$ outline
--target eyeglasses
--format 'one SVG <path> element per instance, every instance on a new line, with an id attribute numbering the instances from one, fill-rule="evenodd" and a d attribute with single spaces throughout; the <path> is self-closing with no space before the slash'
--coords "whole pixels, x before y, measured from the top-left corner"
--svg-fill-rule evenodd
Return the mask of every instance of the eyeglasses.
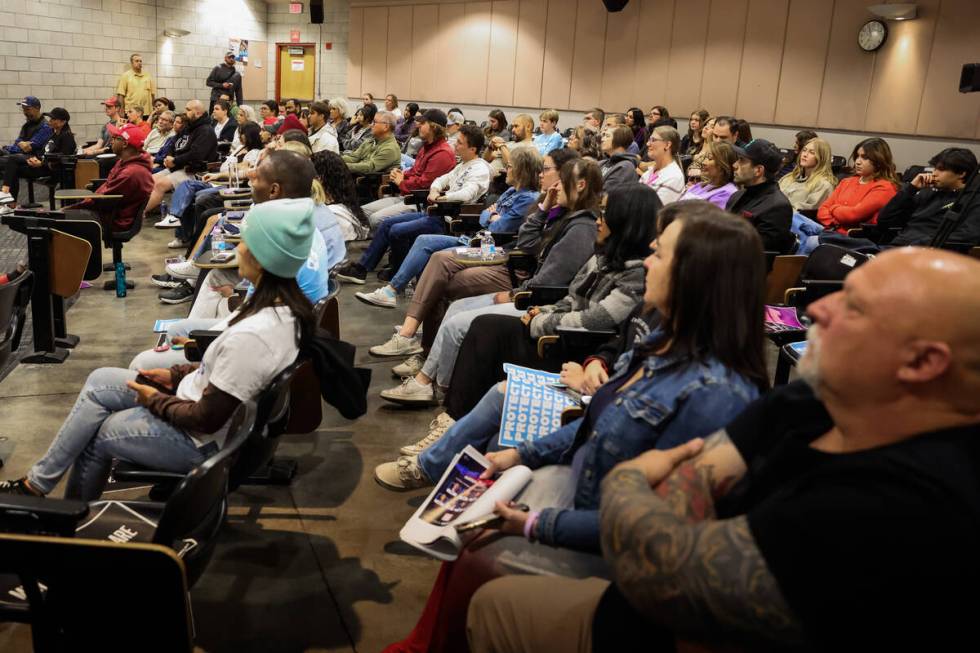
<path id="1" fill-rule="evenodd" d="M 545 171 L 555 170 L 557 169 L 556 166 L 552 166 L 544 165 L 543 167 L 542 165 L 542 170 Z"/>
<path id="2" fill-rule="evenodd" d="M 650 138 L 649 140 L 648 138 L 648 143 L 663 142 L 665 142 L 665 140 L 660 138 Z"/>

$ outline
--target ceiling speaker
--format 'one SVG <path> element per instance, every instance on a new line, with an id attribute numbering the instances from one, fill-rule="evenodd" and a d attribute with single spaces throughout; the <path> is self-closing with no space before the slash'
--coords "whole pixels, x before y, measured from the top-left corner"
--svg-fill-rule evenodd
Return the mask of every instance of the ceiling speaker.
<path id="1" fill-rule="evenodd" d="M 322 24 L 324 21 L 323 4 L 322 0 L 311 0 L 309 7 L 310 10 L 311 24 Z"/>
<path id="2" fill-rule="evenodd" d="M 609 12 L 618 12 L 623 10 L 627 4 L 628 4 L 629 0 L 603 0 L 603 3 Z"/>

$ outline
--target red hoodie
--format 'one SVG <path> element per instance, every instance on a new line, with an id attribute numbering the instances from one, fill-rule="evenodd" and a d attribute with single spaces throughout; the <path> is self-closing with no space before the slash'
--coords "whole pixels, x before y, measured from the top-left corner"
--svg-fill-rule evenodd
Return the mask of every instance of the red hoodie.
<path id="1" fill-rule="evenodd" d="M 452 170 L 456 165 L 456 158 L 452 147 L 442 138 L 437 141 L 424 144 L 419 151 L 414 163 L 405 173 L 403 180 L 399 187 L 400 191 L 406 195 L 415 190 L 428 189 L 436 179 Z"/>
<path id="2" fill-rule="evenodd" d="M 150 155 L 144 151 L 138 156 L 125 161 L 120 160 L 114 165 L 105 181 L 95 192 L 99 194 L 124 196 L 117 203 L 110 200 L 84 200 L 70 208 L 89 209 L 102 213 L 114 209 L 118 210 L 112 224 L 113 231 L 124 231 L 130 229 L 138 209 L 149 198 L 154 186 L 151 168 Z"/>

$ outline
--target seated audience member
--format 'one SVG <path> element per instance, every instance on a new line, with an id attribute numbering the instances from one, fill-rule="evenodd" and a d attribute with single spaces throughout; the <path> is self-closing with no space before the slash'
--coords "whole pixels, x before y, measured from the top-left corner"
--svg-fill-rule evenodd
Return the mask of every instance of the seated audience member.
<path id="1" fill-rule="evenodd" d="M 353 179 L 342 158 L 333 152 L 325 151 L 312 156 L 317 178 L 323 188 L 326 204 L 338 222 L 345 242 L 367 239 L 369 233 L 368 222 L 359 203 Z"/>
<path id="2" fill-rule="evenodd" d="M 165 170 L 163 166 L 163 161 L 174 152 L 178 140 L 184 140 L 181 136 L 185 134 L 187 120 L 185 114 L 179 113 L 174 116 L 173 125 L 173 129 L 156 154 L 152 155 L 153 174 Z"/>
<path id="3" fill-rule="evenodd" d="M 682 139 L 679 147 L 678 154 L 693 155 L 699 152 L 704 141 L 702 134 L 702 129 L 710 115 L 708 111 L 704 109 L 700 109 L 691 114 L 689 121 L 688 131 Z"/>
<path id="4" fill-rule="evenodd" d="M 105 117 L 108 119 L 101 129 L 99 138 L 91 145 L 82 149 L 82 156 L 90 157 L 107 153 L 111 150 L 111 136 L 108 132 L 108 125 L 111 124 L 117 125 L 125 121 L 118 100 L 116 96 L 112 96 L 101 103 L 104 108 Z"/>
<path id="5" fill-rule="evenodd" d="M 807 350 L 798 367 L 803 381 L 784 386 L 752 404 L 724 429 L 686 449 L 648 453 L 613 468 L 601 485 L 600 533 L 613 582 L 564 580 L 551 577 L 508 578 L 485 586 L 470 603 L 469 635 L 473 651 L 520 652 L 628 650 L 637 642 L 656 642 L 669 651 L 676 637 L 689 641 L 737 643 L 740 650 L 955 650 L 972 637 L 972 603 L 962 601 L 962 587 L 980 575 L 973 551 L 980 536 L 980 492 L 977 485 L 980 436 L 980 328 L 970 316 L 980 313 L 980 262 L 953 253 L 921 248 L 902 248 L 877 257 L 848 276 L 844 290 L 809 305 L 813 321 Z"/>
<path id="6" fill-rule="evenodd" d="M 709 152 L 709 144 L 713 142 L 713 130 L 715 118 L 709 117 L 702 123 L 701 134 L 701 141 L 697 148 L 689 152 L 692 158 L 686 172 L 689 186 L 693 185 L 703 180 L 701 177 L 703 162 Z"/>
<path id="7" fill-rule="evenodd" d="M 450 110 L 447 114 L 446 140 L 449 145 L 454 148 L 460 132 L 465 120 L 464 115 L 459 110 Z"/>
<path id="8" fill-rule="evenodd" d="M 398 144 L 393 135 L 396 120 L 394 114 L 384 111 L 376 113 L 370 125 L 371 138 L 366 139 L 353 151 L 345 152 L 342 156 L 352 174 L 361 174 L 379 172 L 383 172 L 397 165 L 400 160 L 400 152 Z"/>
<path id="9" fill-rule="evenodd" d="M 778 148 L 770 142 L 762 139 L 756 139 L 743 148 L 735 148 L 738 157 L 734 171 L 734 180 L 741 188 L 732 195 L 726 205 L 726 210 L 746 218 L 759 233 L 765 250 L 788 254 L 796 249 L 795 235 L 791 232 L 793 209 L 789 201 L 781 191 L 775 179 L 782 162 L 782 156 Z"/>
<path id="10" fill-rule="evenodd" d="M 520 567 L 561 583 L 564 576 L 592 576 L 607 572 L 596 554 L 609 543 L 600 527 L 600 502 L 605 509 L 608 474 L 635 455 L 675 456 L 680 451 L 697 451 L 702 440 L 735 417 L 767 388 L 762 329 L 764 263 L 758 238 L 750 226 L 703 202 L 685 207 L 657 241 L 655 255 L 648 258 L 644 303 L 664 316 L 652 333 L 621 357 L 610 377 L 597 391 L 583 416 L 542 438 L 488 454 L 492 464 L 487 477 L 522 463 L 536 471 L 521 498 L 532 509 L 527 514 L 499 502 L 495 510 L 504 520 L 464 547 L 457 561 L 444 565 L 414 633 L 397 650 L 465 651 L 464 615 L 476 587 L 501 574 L 515 573 L 504 560 L 520 560 Z M 494 387 L 476 412 L 453 427 L 442 440 L 495 448 L 499 418 L 492 424 Z M 508 622 L 490 642 L 518 627 Z M 435 473 L 441 461 L 423 451 Z M 724 276 L 733 277 L 723 287 L 713 281 Z M 602 650 L 649 650 L 644 646 Z M 566 651 L 564 646 L 548 650 Z"/>
<path id="11" fill-rule="evenodd" d="M 373 103 L 362 107 L 356 110 L 350 122 L 349 128 L 346 134 L 340 141 L 342 154 L 346 154 L 355 151 L 365 142 L 371 139 L 372 135 L 372 127 L 377 110 Z"/>
<path id="12" fill-rule="evenodd" d="M 734 147 L 725 141 L 714 141 L 706 144 L 706 152 L 700 163 L 700 178 L 704 180 L 687 188 L 679 200 L 701 199 L 706 200 L 724 209 L 731 196 L 738 190 L 733 182 L 734 166 L 738 158 Z"/>
<path id="13" fill-rule="evenodd" d="M 237 122 L 232 119 L 230 115 L 230 104 L 225 100 L 218 100 L 214 103 L 214 107 L 212 111 L 212 122 L 215 135 L 218 141 L 231 142 L 235 131 L 238 127 Z"/>
<path id="14" fill-rule="evenodd" d="M 395 136 L 400 145 L 404 145 L 411 136 L 414 130 L 416 117 L 421 112 L 418 104 L 414 102 L 409 102 L 401 113 L 395 132 Z"/>
<path id="15" fill-rule="evenodd" d="M 242 123 L 239 117 L 239 112 L 241 108 L 235 101 L 232 93 L 223 90 L 218 99 L 227 102 L 229 106 L 228 115 L 230 119 L 238 123 Z M 212 116 L 213 114 L 213 106 L 212 108 Z"/>
<path id="16" fill-rule="evenodd" d="M 151 130 L 151 126 L 149 122 L 143 119 L 143 107 L 137 105 L 126 108 L 125 114 L 127 121 L 137 127 L 142 133 L 145 139 Z"/>
<path id="17" fill-rule="evenodd" d="M 259 106 L 259 114 L 263 128 L 273 135 L 281 124 L 282 118 L 279 114 L 278 104 L 273 100 L 268 100 L 263 102 Z"/>
<path id="18" fill-rule="evenodd" d="M 163 164 L 166 169 L 154 175 L 155 185 L 146 209 L 149 213 L 158 208 L 166 192 L 172 191 L 182 182 L 188 180 L 193 174 L 205 171 L 207 163 L 216 159 L 217 153 L 217 138 L 210 119 L 204 111 L 204 105 L 198 100 L 189 100 L 185 107 L 186 126 L 181 138 L 176 141 L 173 152 L 164 159 Z M 179 221 L 165 224 L 158 223 L 153 226 L 161 228 L 177 227 Z"/>
<path id="19" fill-rule="evenodd" d="M 798 164 L 800 155 L 805 145 L 812 140 L 818 138 L 818 134 L 815 131 L 808 129 L 797 131 L 794 138 L 793 153 L 791 157 L 786 159 L 783 166 L 778 175 L 780 179 L 791 172 Z"/>
<path id="20" fill-rule="evenodd" d="M 739 125 L 740 121 L 730 116 L 719 116 L 715 118 L 712 135 L 714 142 L 725 142 L 733 146 L 742 144 L 739 139 Z"/>
<path id="21" fill-rule="evenodd" d="M 308 125 L 304 124 L 297 112 L 287 112 L 282 122 L 279 126 L 276 132 L 276 135 L 283 135 L 286 131 L 295 130 L 301 131 L 304 135 L 308 133 Z"/>
<path id="22" fill-rule="evenodd" d="M 420 353 L 431 348 L 443 317 L 447 303 L 458 299 L 491 293 L 511 292 L 512 282 L 506 263 L 472 266 L 463 264 L 452 251 L 434 251 L 419 279 L 403 321 L 394 335 L 384 344 L 372 347 L 371 353 L 380 356 L 411 356 L 392 370 L 398 376 L 413 376 L 420 371 L 425 358 Z M 563 223 L 560 219 L 566 210 L 557 204 L 557 195 L 561 182 L 560 171 L 564 165 L 579 157 L 573 150 L 562 148 L 544 156 L 539 186 L 542 190 L 541 201 L 520 227 L 513 247 L 537 256 L 539 270 L 545 270 L 549 279 L 571 279 L 575 272 L 558 257 L 545 262 L 543 238 L 548 237 L 548 250 L 554 249 L 558 235 L 569 240 L 558 250 L 570 256 L 580 256 L 583 264 L 594 246 L 595 223 L 592 214 L 583 214 L 580 219 Z M 424 323 L 425 329 L 420 339 L 418 332 Z"/>
<path id="23" fill-rule="evenodd" d="M 520 289 L 543 285 L 568 285 L 578 270 L 594 254 L 596 222 L 602 190 L 601 174 L 593 161 L 576 159 L 565 164 L 560 172 L 561 182 L 556 190 L 549 190 L 539 213 L 528 218 L 528 223 L 535 224 L 547 220 L 553 207 L 559 207 L 560 214 L 552 219 L 554 225 L 541 239 L 538 268 Z M 381 392 L 382 399 L 419 406 L 435 403 L 442 389 L 449 385 L 459 347 L 474 319 L 480 315 L 493 314 L 519 316 L 524 313 L 513 307 L 513 291 L 502 291 L 458 300 L 451 304 L 437 332 L 428 356 L 419 373 L 413 377 L 406 378 L 400 386 Z M 373 355 L 393 355 L 389 351 L 404 342 L 396 332 L 386 345 L 370 348 Z"/>
<path id="24" fill-rule="evenodd" d="M 575 150 L 582 157 L 589 157 L 599 161 L 600 158 L 600 138 L 598 132 L 584 125 L 579 125 L 574 127 L 567 141 L 566 147 Z"/>
<path id="25" fill-rule="evenodd" d="M 563 139 L 561 135 L 557 130 L 559 118 L 559 114 L 556 110 L 550 109 L 540 113 L 540 121 L 539 125 L 540 133 L 533 137 L 533 142 L 542 157 L 551 151 L 563 147 Z"/>
<path id="26" fill-rule="evenodd" d="M 13 200 L 0 208 L 0 213 L 9 213 L 15 208 L 20 186 L 20 179 L 25 178 L 30 179 L 59 174 L 62 164 L 58 156 L 75 155 L 77 148 L 74 136 L 69 124 L 70 114 L 64 108 L 55 107 L 47 115 L 49 116 L 48 125 L 52 131 L 51 136 L 44 145 L 40 155 L 11 155 L 3 158 L 3 193 Z"/>
<path id="27" fill-rule="evenodd" d="M 153 128 L 148 134 L 144 142 L 144 150 L 153 156 L 157 154 L 172 135 L 174 126 L 175 114 L 169 110 L 165 110 L 158 115 L 155 121 Z"/>
<path id="28" fill-rule="evenodd" d="M 505 114 L 499 109 L 492 109 L 488 115 L 488 119 L 483 128 L 485 141 L 488 145 L 493 139 L 498 137 L 505 141 L 509 141 L 511 137 L 507 120 Z"/>
<path id="29" fill-rule="evenodd" d="M 509 186 L 496 202 L 481 213 L 480 224 L 494 233 L 516 233 L 538 197 L 542 160 L 533 148 L 523 148 L 513 153 L 506 180 Z M 393 308 L 397 305 L 397 295 L 405 290 L 410 282 L 421 275 L 433 253 L 458 246 L 469 241 L 468 237 L 437 234 L 424 234 L 417 237 L 405 258 L 387 284 L 369 293 L 359 292 L 355 294 L 358 299 L 370 305 Z"/>
<path id="30" fill-rule="evenodd" d="M 433 215 L 427 212 L 411 212 L 384 219 L 379 225 L 369 247 L 358 261 L 337 269 L 337 277 L 342 280 L 359 284 L 365 283 L 367 272 L 374 270 L 390 247 L 389 264 L 390 272 L 397 270 L 418 235 L 444 232 L 445 221 L 442 215 Z M 483 135 L 479 128 L 473 125 L 464 125 L 460 133 L 454 150 L 462 162 L 445 175 L 436 178 L 432 183 L 428 197 L 430 204 L 442 201 L 468 203 L 476 201 L 486 193 L 490 182 L 489 165 L 477 155 L 483 146 Z"/>
<path id="31" fill-rule="evenodd" d="M 852 153 L 854 176 L 844 179 L 818 209 L 817 219 L 826 229 L 845 234 L 850 227 L 856 227 L 862 223 L 875 223 L 878 213 L 896 194 L 899 183 L 889 145 L 881 138 L 873 137 L 860 142 Z"/>
<path id="32" fill-rule="evenodd" d="M 584 115 L 582 123 L 583 126 L 591 127 L 594 131 L 598 132 L 603 127 L 605 119 L 605 112 L 600 108 L 593 108 Z"/>
<path id="33" fill-rule="evenodd" d="M 148 200 L 154 187 L 150 158 L 143 150 L 143 134 L 136 125 L 125 124 L 120 127 L 110 126 L 111 149 L 117 158 L 105 181 L 94 192 L 101 195 L 122 195 L 118 200 L 98 200 L 86 199 L 76 204 L 64 207 L 67 216 L 100 221 L 104 231 L 125 231 L 131 227 L 141 205 Z"/>
<path id="34" fill-rule="evenodd" d="M 250 122 L 258 124 L 254 108 L 249 105 L 242 105 L 236 108 L 238 109 L 235 119 L 239 124 L 239 129 L 244 124 Z"/>
<path id="35" fill-rule="evenodd" d="M 26 121 L 21 127 L 17 136 L 11 145 L 3 147 L 0 151 L 0 165 L 13 176 L 22 168 L 30 158 L 43 159 L 44 147 L 53 135 L 53 130 L 41 112 L 41 102 L 37 97 L 28 96 L 17 103 L 21 108 Z M 5 181 L 0 192 L 0 202 L 17 202 L 16 192 L 12 193 L 10 185 Z"/>
<path id="36" fill-rule="evenodd" d="M 635 184 L 638 180 L 636 172 L 638 159 L 635 155 L 627 153 L 627 149 L 633 141 L 633 133 L 630 128 L 624 125 L 604 129 L 601 134 L 601 146 L 604 157 L 599 163 L 603 181 L 603 187 L 606 192 Z"/>
<path id="37" fill-rule="evenodd" d="M 220 449 L 227 435 L 228 421 L 239 404 L 250 401 L 280 372 L 297 358 L 299 347 L 316 328 L 311 303 L 299 290 L 295 277 L 307 260 L 315 231 L 312 199 L 267 202 L 253 207 L 236 252 L 241 272 L 255 287 L 255 291 L 207 351 L 200 366 L 188 365 L 138 371 L 102 367 L 90 374 L 75 405 L 48 452 L 31 469 L 25 477 L 0 484 L 1 492 L 44 496 L 52 491 L 62 476 L 70 470 L 65 497 L 87 501 L 98 499 L 105 487 L 114 459 L 176 472 L 186 472 Z"/>
<path id="38" fill-rule="evenodd" d="M 428 189 L 437 178 L 450 172 L 456 165 L 456 154 L 445 139 L 445 130 L 447 119 L 445 113 L 438 109 L 429 109 L 420 115 L 418 132 L 424 142 L 411 167 L 404 171 L 398 166 L 390 172 L 390 180 L 398 187 L 399 195 L 381 198 L 363 206 L 364 213 L 367 217 L 371 228 L 376 228 L 384 220 L 393 216 L 416 212 L 415 203 L 405 203 L 405 197 L 414 191 Z"/>
<path id="39" fill-rule="evenodd" d="M 647 123 L 651 126 L 662 121 L 668 120 L 672 120 L 672 119 L 666 107 L 660 105 L 656 105 L 652 107 L 647 115 Z"/>
<path id="40" fill-rule="evenodd" d="M 636 146 L 638 154 L 646 152 L 647 140 L 652 129 L 648 130 L 642 110 L 636 107 L 632 107 L 626 111 L 625 115 L 626 121 L 626 126 L 630 128 L 633 134 L 633 141 Z"/>
<path id="41" fill-rule="evenodd" d="M 819 138 L 813 138 L 806 142 L 800 149 L 796 165 L 789 174 L 784 175 L 779 182 L 780 188 L 790 201 L 795 211 L 799 211 L 817 209 L 832 192 L 837 183 L 837 179 L 831 168 L 832 153 L 828 142 Z"/>
<path id="42" fill-rule="evenodd" d="M 347 117 L 350 113 L 350 106 L 346 99 L 342 97 L 336 97 L 330 99 L 328 103 L 329 111 L 328 125 L 333 128 L 342 148 L 346 137 L 351 128 L 350 122 Z"/>
<path id="43" fill-rule="evenodd" d="M 165 97 L 156 97 L 153 102 L 153 111 L 150 115 L 148 121 L 151 126 L 155 126 L 160 115 L 165 111 L 175 112 L 175 106 L 173 101 Z"/>
<path id="44" fill-rule="evenodd" d="M 483 155 L 484 159 L 490 162 L 494 177 L 501 174 L 509 163 L 511 154 L 520 148 L 529 147 L 535 147 L 533 130 L 534 130 L 533 118 L 527 114 L 518 114 L 510 125 L 511 138 L 505 138 L 501 136 L 495 136 L 490 142 Z"/>
<path id="45" fill-rule="evenodd" d="M 328 150 L 339 154 L 339 143 L 335 134 L 328 124 L 329 108 L 326 103 L 318 101 L 310 104 L 309 119 L 309 137 L 312 150 L 314 154 L 324 150 Z"/>
<path id="46" fill-rule="evenodd" d="M 663 205 L 677 201 L 685 191 L 686 185 L 684 173 L 677 161 L 677 154 L 680 147 L 680 139 L 677 130 L 668 126 L 661 126 L 653 129 L 646 145 L 647 157 L 651 164 L 640 178 L 640 182 L 656 191 Z"/>
<path id="47" fill-rule="evenodd" d="M 752 134 L 750 122 L 741 119 L 737 121 L 737 145 L 742 145 L 750 143 L 754 138 Z"/>

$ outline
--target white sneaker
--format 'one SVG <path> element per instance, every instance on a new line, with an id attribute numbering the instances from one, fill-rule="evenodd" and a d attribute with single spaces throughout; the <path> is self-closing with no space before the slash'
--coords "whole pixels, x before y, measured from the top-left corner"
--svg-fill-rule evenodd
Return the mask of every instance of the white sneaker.
<path id="1" fill-rule="evenodd" d="M 180 220 L 177 216 L 170 214 L 158 222 L 153 225 L 155 228 L 162 229 L 175 228 L 181 224 Z"/>
<path id="2" fill-rule="evenodd" d="M 402 456 L 396 461 L 382 464 L 376 467 L 374 477 L 381 486 L 391 490 L 402 491 L 430 486 L 434 483 L 429 480 L 419 465 L 416 456 Z"/>
<path id="3" fill-rule="evenodd" d="M 370 292 L 359 292 L 355 293 L 355 297 L 359 300 L 367 304 L 387 308 L 395 308 L 397 304 L 396 296 L 392 289 L 387 285 Z"/>
<path id="4" fill-rule="evenodd" d="M 382 391 L 380 395 L 382 398 L 395 403 L 406 405 L 421 406 L 426 406 L 437 405 L 438 401 L 435 389 L 435 384 L 424 385 L 420 383 L 414 378 L 408 378 L 403 381 L 401 385 L 391 389 Z"/>
<path id="5" fill-rule="evenodd" d="M 426 359 L 422 354 L 414 354 L 406 360 L 392 368 L 392 374 L 397 378 L 413 377 L 421 371 Z"/>
<path id="6" fill-rule="evenodd" d="M 386 342 L 381 345 L 371 347 L 369 351 L 372 355 L 379 356 L 406 356 L 422 352 L 423 349 L 417 336 L 409 338 L 396 333 Z"/>
<path id="7" fill-rule="evenodd" d="M 184 279 L 197 279 L 200 270 L 194 265 L 192 261 L 183 261 L 176 263 L 170 263 L 165 266 L 165 271 L 172 276 Z"/>
<path id="8" fill-rule="evenodd" d="M 429 429 L 427 435 L 416 443 L 404 446 L 400 448 L 400 454 L 407 456 L 417 456 L 423 451 L 432 445 L 442 437 L 456 421 L 446 413 L 442 413 L 430 422 Z"/>
<path id="9" fill-rule="evenodd" d="M 8 205 L 0 206 L 0 215 L 7 215 L 15 212 L 15 208 Z"/>
<path id="10" fill-rule="evenodd" d="M 171 249 L 181 249 L 186 248 L 186 244 L 179 238 L 175 238 L 168 243 L 167 247 Z"/>
<path id="11" fill-rule="evenodd" d="M 6 204 L 14 202 L 15 198 L 9 193 L 0 191 L 0 204 Z"/>

